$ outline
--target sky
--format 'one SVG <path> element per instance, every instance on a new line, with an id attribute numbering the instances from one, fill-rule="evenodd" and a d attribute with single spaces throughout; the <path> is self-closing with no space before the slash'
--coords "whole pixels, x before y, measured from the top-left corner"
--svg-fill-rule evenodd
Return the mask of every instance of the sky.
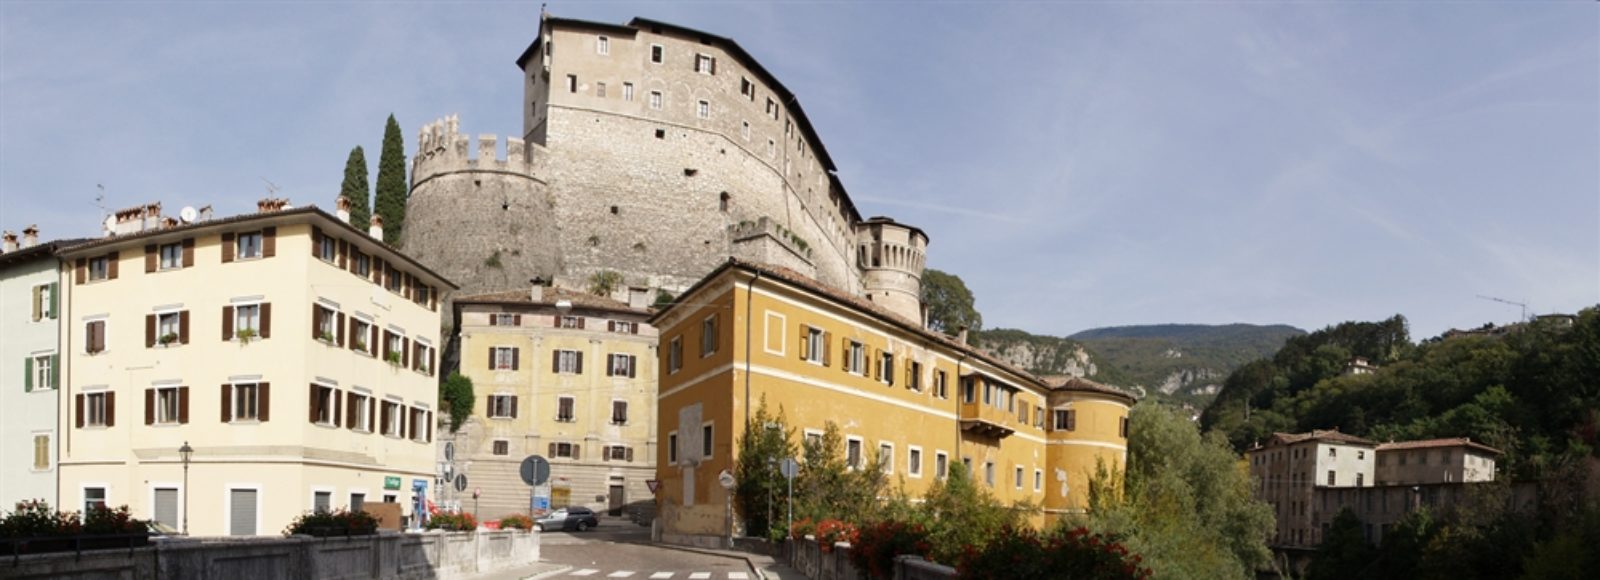
<path id="1" fill-rule="evenodd" d="M 640 15 L 733 38 L 798 95 L 863 216 L 888 215 L 930 234 L 929 266 L 961 276 L 973 291 L 986 326 L 1062 335 L 1094 327 L 1155 323 L 1283 323 L 1305 328 L 1405 314 L 1416 340 L 1455 328 L 1516 321 L 1522 309 L 1479 296 L 1526 303 L 1530 313 L 1572 312 L 1600 303 L 1600 2 L 693 2 L 550 2 L 552 15 L 621 23 Z M 185 205 L 213 205 L 220 216 L 246 212 L 272 187 L 295 203 L 332 207 L 350 148 L 363 146 L 374 178 L 385 118 L 395 114 L 412 154 L 421 124 L 458 113 L 463 133 L 520 134 L 521 74 L 513 62 L 537 34 L 538 2 L 40 2 L 0 1 L 0 228 L 16 231 L 37 223 L 47 239 L 96 235 L 103 212 L 159 200 L 170 215 Z"/>

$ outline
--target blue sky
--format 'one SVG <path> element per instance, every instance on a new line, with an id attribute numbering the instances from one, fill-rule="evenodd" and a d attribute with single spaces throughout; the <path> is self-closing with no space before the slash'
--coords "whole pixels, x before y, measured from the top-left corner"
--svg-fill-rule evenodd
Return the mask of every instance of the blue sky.
<path id="1" fill-rule="evenodd" d="M 1023 3 L 550 3 L 554 15 L 617 22 L 641 15 L 733 37 L 799 95 L 864 215 L 890 215 L 930 232 L 930 266 L 961 275 L 976 294 L 987 324 L 1060 335 L 1097 326 L 1148 323 L 1287 323 L 1305 328 L 1405 314 L 1419 339 L 1449 328 L 1515 320 L 1519 309 L 1475 297 L 1480 294 L 1528 302 L 1535 312 L 1568 312 L 1600 302 L 1600 3 L 1027 2 Z M 538 3 L 54 3 L 0 2 L 0 226 L 13 231 L 37 222 L 48 237 L 94 235 L 100 219 L 96 184 L 104 184 L 110 209 L 158 200 L 169 210 L 210 203 L 223 215 L 251 210 L 270 179 L 294 202 L 331 206 L 350 147 L 365 146 L 374 173 L 385 117 L 396 114 L 411 152 L 420 125 L 458 112 L 464 133 L 520 133 L 520 75 L 513 62 L 536 34 Z"/>

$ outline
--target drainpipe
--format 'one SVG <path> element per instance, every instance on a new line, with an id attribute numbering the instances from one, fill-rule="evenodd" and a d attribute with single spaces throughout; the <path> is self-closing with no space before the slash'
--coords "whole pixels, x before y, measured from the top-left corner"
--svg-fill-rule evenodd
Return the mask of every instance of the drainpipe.
<path id="1" fill-rule="evenodd" d="M 744 354 L 745 362 L 744 387 L 744 411 L 746 427 L 749 427 L 751 396 L 751 340 L 753 289 L 755 282 L 761 278 L 763 273 L 759 270 L 754 270 L 754 277 L 747 283 L 745 338 L 746 350 Z"/>
<path id="2" fill-rule="evenodd" d="M 970 352 L 963 350 L 962 355 L 958 360 L 956 371 L 957 386 L 958 394 L 951 400 L 956 400 L 958 421 L 956 423 L 954 451 L 957 453 L 955 459 L 959 461 L 961 457 L 960 444 L 961 446 L 961 423 L 959 417 L 960 410 L 962 402 L 961 399 L 961 370 L 963 362 L 970 356 Z M 969 472 L 969 478 L 973 475 Z"/>

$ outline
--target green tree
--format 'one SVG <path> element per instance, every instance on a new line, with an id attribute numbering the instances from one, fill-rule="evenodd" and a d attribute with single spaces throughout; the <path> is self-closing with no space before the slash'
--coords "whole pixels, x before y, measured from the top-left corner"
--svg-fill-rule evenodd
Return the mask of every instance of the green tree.
<path id="1" fill-rule="evenodd" d="M 365 231 L 370 222 L 370 186 L 368 180 L 368 170 L 362 147 L 356 146 L 351 151 L 348 158 L 340 195 L 350 201 L 350 223 L 358 229 Z"/>
<path id="2" fill-rule="evenodd" d="M 1325 535 L 1319 551 L 1313 560 L 1308 570 L 1308 579 L 1313 580 L 1356 578 L 1364 577 L 1364 570 L 1373 562 L 1374 550 L 1366 541 L 1361 520 L 1351 509 L 1345 508 L 1334 519 Z"/>
<path id="3" fill-rule="evenodd" d="M 406 159 L 400 128 L 392 113 L 387 121 L 380 157 L 376 188 L 376 212 L 383 218 L 384 232 L 384 242 L 393 245 L 398 245 L 402 237 L 409 188 L 406 177 Z"/>
<path id="4" fill-rule="evenodd" d="M 475 404 L 474 386 L 471 379 L 453 371 L 441 384 L 439 392 L 439 405 L 448 410 L 450 421 L 450 432 L 455 433 L 471 414 Z"/>
<path id="5" fill-rule="evenodd" d="M 783 537 L 787 532 L 782 526 L 786 504 L 786 483 L 779 472 L 778 465 L 783 459 L 795 456 L 794 429 L 788 426 L 781 408 L 775 416 L 769 413 L 764 394 L 755 413 L 749 420 L 738 442 L 739 452 L 735 468 L 736 485 L 735 498 L 738 510 L 744 522 L 746 535 L 756 537 Z"/>
<path id="6" fill-rule="evenodd" d="M 954 462 L 949 467 L 948 477 L 941 481 L 936 481 L 926 494 L 923 505 L 930 544 L 934 546 L 933 560 L 954 565 L 965 547 L 981 548 L 991 539 L 999 536 L 1002 528 L 1022 526 L 1026 511 L 1006 508 L 986 489 L 976 482 L 963 462 Z"/>
<path id="7" fill-rule="evenodd" d="M 819 520 L 829 518 L 858 522 L 873 521 L 880 516 L 883 505 L 879 498 L 889 495 L 888 479 L 882 468 L 882 458 L 875 453 L 862 457 L 863 465 L 855 470 L 850 467 L 846 453 L 844 437 L 838 424 L 828 421 L 820 438 L 806 440 L 803 445 L 803 459 L 799 475 L 794 483 L 795 517 Z"/>
<path id="8" fill-rule="evenodd" d="M 928 324 L 930 328 L 948 334 L 955 334 L 963 325 L 972 331 L 982 330 L 982 317 L 975 307 L 975 298 L 960 277 L 931 268 L 925 270 L 921 279 L 921 299 L 926 305 L 928 313 Z"/>

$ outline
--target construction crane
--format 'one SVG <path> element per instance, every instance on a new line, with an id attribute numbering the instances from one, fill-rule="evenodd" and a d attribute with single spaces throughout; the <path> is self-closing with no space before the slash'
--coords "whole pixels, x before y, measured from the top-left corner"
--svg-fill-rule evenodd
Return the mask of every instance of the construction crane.
<path id="1" fill-rule="evenodd" d="M 1510 305 L 1519 306 L 1521 309 L 1521 321 L 1528 321 L 1528 305 L 1525 303 L 1508 300 L 1496 297 L 1482 295 L 1478 295 L 1475 297 L 1482 299 L 1498 302 Z"/>

